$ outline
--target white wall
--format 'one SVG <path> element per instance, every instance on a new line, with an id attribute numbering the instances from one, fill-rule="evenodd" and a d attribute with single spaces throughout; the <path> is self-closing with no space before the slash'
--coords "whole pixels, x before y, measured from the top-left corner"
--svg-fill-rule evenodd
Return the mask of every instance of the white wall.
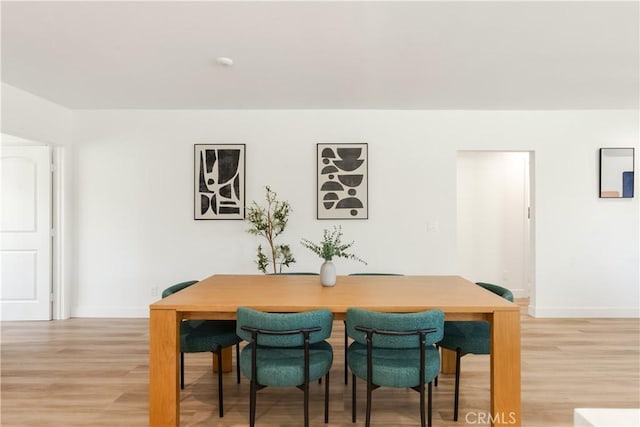
<path id="1" fill-rule="evenodd" d="M 456 151 L 461 150 L 535 151 L 536 164 L 536 285 L 532 313 L 538 316 L 639 316 L 639 198 L 620 200 L 598 199 L 598 147 L 638 146 L 638 111 L 522 112 L 434 111 L 302 111 L 74 111 L 76 226 L 75 257 L 77 286 L 73 295 L 75 316 L 146 316 L 154 288 L 161 289 L 177 281 L 202 278 L 215 273 L 258 273 L 253 262 L 258 239 L 245 233 L 246 224 L 240 221 L 193 221 L 193 143 L 247 143 L 247 202 L 263 198 L 263 186 L 268 184 L 293 206 L 293 216 L 281 241 L 290 243 L 298 261 L 292 270 L 317 270 L 321 261 L 299 245 L 300 237 L 319 239 L 322 228 L 341 223 L 347 239 L 356 239 L 355 252 L 370 263 L 368 268 L 344 259 L 337 262 L 339 275 L 363 270 L 424 274 L 455 274 L 459 273 L 456 245 Z M 369 220 L 320 221 L 315 219 L 315 144 L 319 142 L 367 142 L 369 146 Z"/>

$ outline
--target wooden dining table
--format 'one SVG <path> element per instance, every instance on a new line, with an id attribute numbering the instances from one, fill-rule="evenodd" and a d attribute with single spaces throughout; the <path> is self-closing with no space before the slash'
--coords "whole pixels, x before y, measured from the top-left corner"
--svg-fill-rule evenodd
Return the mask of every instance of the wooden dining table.
<path id="1" fill-rule="evenodd" d="M 519 306 L 492 293 L 459 276 L 338 276 L 336 286 L 322 287 L 318 276 L 284 275 L 215 275 L 150 305 L 149 408 L 149 426 L 180 426 L 179 350 L 179 338 L 180 322 L 185 319 L 235 319 L 237 307 L 246 307 L 272 312 L 298 312 L 324 308 L 333 311 L 336 320 L 344 319 L 347 309 L 353 307 L 386 312 L 414 312 L 437 308 L 445 312 L 445 320 L 486 320 L 491 324 L 490 399 L 489 413 L 484 417 L 494 425 L 521 426 L 521 372 L 520 313 Z"/>

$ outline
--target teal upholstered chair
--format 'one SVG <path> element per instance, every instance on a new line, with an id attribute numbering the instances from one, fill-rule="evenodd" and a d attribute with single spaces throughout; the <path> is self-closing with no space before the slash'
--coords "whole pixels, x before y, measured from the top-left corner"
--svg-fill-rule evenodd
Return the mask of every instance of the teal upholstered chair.
<path id="1" fill-rule="evenodd" d="M 304 391 L 304 426 L 309 426 L 309 383 L 325 376 L 325 405 L 324 422 L 328 423 L 329 373 L 333 360 L 333 351 L 331 346 L 326 340 L 331 334 L 333 319 L 333 314 L 325 309 L 296 313 L 268 313 L 240 307 L 237 311 L 237 334 L 251 344 L 244 346 L 240 358 L 241 371 L 250 381 L 250 427 L 255 426 L 256 406 L 256 391 L 269 386 L 276 387 L 296 387 Z"/>
<path id="2" fill-rule="evenodd" d="M 383 313 L 354 308 L 348 308 L 346 316 L 347 333 L 354 341 L 348 348 L 348 366 L 352 373 L 352 421 L 356 422 L 356 376 L 367 381 L 366 425 L 370 426 L 372 391 L 381 386 L 401 388 L 411 388 L 420 393 L 420 406 L 421 426 L 425 427 L 425 384 L 428 384 L 428 425 L 431 426 L 432 416 L 432 391 L 431 382 L 438 374 L 440 367 L 440 356 L 435 344 L 442 339 L 444 318 L 444 313 L 438 309 L 414 313 Z"/>
<path id="3" fill-rule="evenodd" d="M 180 383 L 181 389 L 184 389 L 184 353 L 211 352 L 217 354 L 218 386 L 219 416 L 224 417 L 223 398 L 222 359 L 222 349 L 235 345 L 236 347 L 236 370 L 237 382 L 240 383 L 240 370 L 238 361 L 239 351 L 239 344 L 241 340 L 236 334 L 236 322 L 231 320 L 183 320 L 180 326 Z M 187 281 L 172 286 L 164 290 L 162 294 L 162 299 L 198 282 L 196 281 Z"/>
<path id="4" fill-rule="evenodd" d="M 446 321 L 444 327 L 444 335 L 442 341 L 438 344 L 439 346 L 456 352 L 456 363 L 454 401 L 454 421 L 458 420 L 459 393 L 460 371 L 460 361 L 461 357 L 467 354 L 490 354 L 490 327 L 488 322 L 484 321 Z M 478 282 L 476 284 L 512 302 L 513 302 L 513 295 L 511 291 L 500 286 L 488 283 Z"/>
<path id="5" fill-rule="evenodd" d="M 318 276 L 319 274 L 320 273 L 310 272 L 281 272 L 279 273 L 270 273 L 267 275 L 277 275 L 296 276 Z M 321 378 L 319 378 L 317 382 L 321 383 Z"/>
<path id="6" fill-rule="evenodd" d="M 344 356 L 344 383 L 348 385 L 348 369 L 347 354 L 347 350 L 349 343 L 348 335 L 345 327 L 344 342 L 344 347 L 345 351 Z M 351 273 L 350 276 L 402 276 L 402 274 L 390 273 Z M 346 326 L 346 321 L 345 324 Z"/>

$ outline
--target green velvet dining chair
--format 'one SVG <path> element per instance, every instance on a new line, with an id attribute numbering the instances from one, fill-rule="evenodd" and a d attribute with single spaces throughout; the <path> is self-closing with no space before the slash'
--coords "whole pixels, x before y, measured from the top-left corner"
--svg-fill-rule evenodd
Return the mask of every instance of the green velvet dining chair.
<path id="1" fill-rule="evenodd" d="M 346 386 L 348 383 L 348 369 L 347 354 L 347 350 L 349 343 L 349 339 L 348 335 L 346 331 L 346 327 L 345 325 L 344 342 L 344 382 Z M 354 273 L 348 274 L 351 276 L 403 276 L 403 274 L 391 273 L 366 273 Z M 346 320 L 345 323 L 346 326 Z"/>
<path id="2" fill-rule="evenodd" d="M 425 384 L 428 384 L 428 405 L 427 425 L 432 426 L 432 381 L 438 374 L 440 367 L 440 355 L 435 344 L 442 339 L 444 318 L 444 313 L 438 309 L 414 313 L 384 313 L 349 307 L 346 314 L 346 326 L 348 335 L 354 340 L 348 348 L 348 366 L 352 373 L 352 422 L 356 423 L 356 376 L 367 381 L 366 426 L 370 427 L 372 400 L 372 391 L 380 387 L 410 388 L 420 393 L 420 410 L 421 426 L 425 427 Z"/>
<path id="3" fill-rule="evenodd" d="M 319 273 L 311 272 L 281 272 L 277 273 L 270 273 L 266 275 L 294 276 L 319 276 Z M 322 379 L 323 378 L 319 378 L 318 381 L 321 385 Z"/>
<path id="4" fill-rule="evenodd" d="M 455 382 L 454 391 L 454 421 L 458 421 L 460 370 L 461 357 L 467 354 L 490 354 L 490 324 L 486 321 L 446 321 L 444 325 L 444 333 L 442 341 L 438 343 L 438 346 L 456 352 Z M 512 302 L 514 299 L 511 291 L 503 287 L 493 284 L 481 282 L 475 283 L 481 287 Z"/>
<path id="5" fill-rule="evenodd" d="M 250 427 L 255 426 L 256 410 L 256 397 L 257 391 L 266 387 L 296 387 L 304 392 L 304 427 L 309 426 L 309 383 L 325 376 L 325 397 L 324 422 L 328 424 L 329 373 L 333 360 L 333 349 L 327 340 L 331 334 L 333 319 L 331 311 L 324 309 L 295 313 L 269 313 L 241 307 L 237 311 L 237 335 L 250 343 L 243 348 L 240 358 L 240 365 L 242 372 L 250 381 Z"/>
<path id="6" fill-rule="evenodd" d="M 236 321 L 230 320 L 183 320 L 180 325 L 180 387 L 184 390 L 184 353 L 213 352 L 217 357 L 217 368 L 219 416 L 224 417 L 223 396 L 222 355 L 222 349 L 235 345 L 236 349 L 236 374 L 237 382 L 240 383 L 239 351 L 240 338 L 236 334 Z M 163 299 L 194 284 L 199 281 L 187 281 L 176 284 L 165 289 L 162 293 Z"/>

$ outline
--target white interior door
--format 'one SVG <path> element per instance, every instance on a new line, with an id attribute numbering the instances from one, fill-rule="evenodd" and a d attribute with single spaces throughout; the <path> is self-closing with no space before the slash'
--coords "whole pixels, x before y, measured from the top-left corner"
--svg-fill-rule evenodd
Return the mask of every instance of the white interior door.
<path id="1" fill-rule="evenodd" d="M 0 192 L 1 196 L 0 227 L 0 307 L 2 320 L 51 320 L 51 163 L 49 146 L 3 146 L 0 150 Z"/>

